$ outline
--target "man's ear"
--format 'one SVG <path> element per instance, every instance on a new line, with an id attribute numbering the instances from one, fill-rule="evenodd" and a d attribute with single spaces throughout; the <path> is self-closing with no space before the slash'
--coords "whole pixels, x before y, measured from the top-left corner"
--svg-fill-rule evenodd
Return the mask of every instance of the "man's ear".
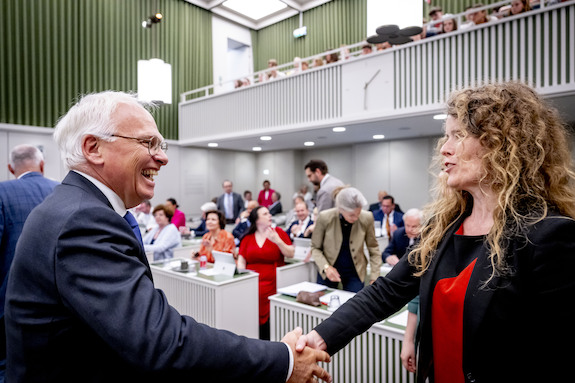
<path id="1" fill-rule="evenodd" d="M 104 161 L 101 151 L 102 148 L 100 139 L 98 137 L 91 135 L 86 135 L 82 140 L 82 151 L 84 156 L 88 163 L 96 165 L 101 165 Z"/>
<path id="2" fill-rule="evenodd" d="M 11 174 L 15 175 L 15 171 L 11 165 L 9 163 L 8 165 L 8 169 Z"/>

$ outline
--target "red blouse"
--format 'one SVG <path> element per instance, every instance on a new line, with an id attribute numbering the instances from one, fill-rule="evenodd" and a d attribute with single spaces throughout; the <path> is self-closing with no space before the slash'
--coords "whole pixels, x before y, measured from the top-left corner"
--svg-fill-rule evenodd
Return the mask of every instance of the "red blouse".
<path id="1" fill-rule="evenodd" d="M 433 360 L 435 383 L 461 383 L 465 381 L 463 370 L 463 316 L 466 291 L 477 260 L 476 256 L 462 271 L 452 277 L 443 278 L 438 281 L 433 292 L 432 303 Z M 454 256 L 468 257 L 478 255 L 474 253 L 482 248 L 482 241 L 475 237 L 463 237 L 463 225 L 456 233 L 455 241 L 462 240 L 471 243 L 470 252 L 462 255 L 455 252 Z"/>
<path id="2" fill-rule="evenodd" d="M 276 293 L 276 268 L 285 265 L 284 258 L 278 246 L 270 240 L 266 239 L 262 247 L 259 247 L 254 234 L 251 234 L 244 237 L 240 243 L 239 252 L 246 260 L 246 268 L 259 273 L 259 321 L 260 325 L 265 323 L 269 320 L 270 310 L 270 305 L 268 297 Z M 291 245 L 291 241 L 288 234 L 280 228 L 274 228 L 284 243 Z"/>

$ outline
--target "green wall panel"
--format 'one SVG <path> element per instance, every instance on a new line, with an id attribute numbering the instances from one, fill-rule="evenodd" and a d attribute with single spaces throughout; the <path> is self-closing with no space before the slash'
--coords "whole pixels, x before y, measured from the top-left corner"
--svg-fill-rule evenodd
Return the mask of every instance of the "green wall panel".
<path id="1" fill-rule="evenodd" d="M 290 18 L 252 33 L 252 45 L 257 48 L 253 51 L 254 58 L 254 67 L 256 71 L 266 68 L 268 59 L 274 58 L 281 64 L 292 61 L 295 56 L 306 57 L 337 48 L 342 44 L 348 45 L 359 42 L 366 38 L 367 22 L 367 0 L 335 0 L 303 13 L 303 25 L 307 26 L 307 36 L 296 39 L 292 36 L 293 30 L 299 27 L 299 14 Z"/>
<path id="2" fill-rule="evenodd" d="M 0 25 L 0 122 L 37 126 L 54 126 L 57 120 L 81 94 L 106 90 L 137 91 L 137 60 L 158 57 L 172 65 L 173 104 L 159 107 L 155 115 L 160 130 L 166 138 L 178 139 L 177 103 L 181 92 L 210 84 L 212 80 L 211 13 L 181 0 L 1 0 L 0 9 L 4 21 Z M 141 28 L 141 22 L 157 10 L 164 14 L 164 20 L 150 29 Z"/>

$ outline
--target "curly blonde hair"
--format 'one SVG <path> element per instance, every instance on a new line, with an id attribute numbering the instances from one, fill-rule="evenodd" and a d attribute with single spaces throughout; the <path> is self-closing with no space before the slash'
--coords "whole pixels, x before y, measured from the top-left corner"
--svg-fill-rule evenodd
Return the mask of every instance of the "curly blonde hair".
<path id="1" fill-rule="evenodd" d="M 525 235 L 528 227 L 545 218 L 550 210 L 575 219 L 575 177 L 569 144 L 568 133 L 557 112 L 538 96 L 532 88 L 520 83 L 511 82 L 490 84 L 453 92 L 447 103 L 447 114 L 456 120 L 466 135 L 477 137 L 485 151 L 482 160 L 483 172 L 480 176 L 479 185 L 488 185 L 497 197 L 497 205 L 493 213 L 494 223 L 486 239 L 493 271 L 491 278 L 509 273 L 505 251 L 508 240 L 519 235 Z M 420 244 L 410 253 L 410 260 L 417 270 L 416 275 L 420 276 L 427 270 L 439 244 L 450 227 L 474 203 L 469 192 L 449 188 L 446 183 L 447 178 L 444 173 L 439 175 L 436 190 L 437 198 L 424 209 L 426 221 L 422 228 Z M 443 158 L 439 150 L 447 139 L 443 138 L 438 141 L 433 167 L 441 163 Z"/>

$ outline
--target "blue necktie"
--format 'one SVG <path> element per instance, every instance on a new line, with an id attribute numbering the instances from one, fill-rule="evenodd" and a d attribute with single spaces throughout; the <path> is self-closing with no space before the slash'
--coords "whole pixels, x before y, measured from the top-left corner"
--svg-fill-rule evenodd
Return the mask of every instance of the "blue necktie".
<path id="1" fill-rule="evenodd" d="M 139 241 L 143 248 L 143 243 L 138 223 L 133 215 L 128 211 L 124 217 L 124 219 L 128 222 L 132 229 L 136 237 Z"/>

